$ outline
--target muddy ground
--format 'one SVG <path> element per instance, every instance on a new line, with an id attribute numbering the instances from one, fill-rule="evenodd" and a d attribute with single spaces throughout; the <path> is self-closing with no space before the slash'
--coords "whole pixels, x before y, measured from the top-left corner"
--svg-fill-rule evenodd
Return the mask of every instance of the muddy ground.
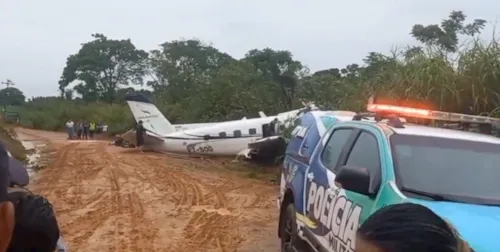
<path id="1" fill-rule="evenodd" d="M 46 142 L 53 152 L 48 166 L 37 174 L 29 189 L 48 197 L 55 207 L 63 235 L 71 251 L 148 251 L 194 252 L 201 251 L 242 252 L 265 251 L 274 252 L 279 250 L 276 237 L 277 215 L 275 200 L 277 193 L 277 186 L 266 182 L 241 176 L 221 167 L 224 163 L 207 159 L 197 159 L 152 153 L 138 153 L 136 150 L 110 146 L 104 141 L 82 142 L 70 142 L 66 140 L 64 134 L 18 129 L 18 133 L 21 138 L 35 139 Z"/>

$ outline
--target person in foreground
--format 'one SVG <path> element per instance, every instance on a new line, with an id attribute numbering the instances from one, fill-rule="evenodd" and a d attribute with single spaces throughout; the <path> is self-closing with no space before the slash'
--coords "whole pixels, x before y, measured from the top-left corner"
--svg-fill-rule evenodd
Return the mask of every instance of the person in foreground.
<path id="1" fill-rule="evenodd" d="M 369 217 L 359 228 L 357 232 L 356 243 L 356 252 L 473 252 L 466 242 L 462 240 L 457 231 L 448 223 L 429 209 L 419 204 L 406 203 L 387 206 L 379 210 Z"/>
<path id="2" fill-rule="evenodd" d="M 11 240 L 12 235 L 14 228 L 15 222 L 15 218 L 14 205 L 8 199 L 8 188 L 10 184 L 9 160 L 9 156 L 7 151 L 3 144 L 0 141 L 0 252 L 5 252 Z"/>
<path id="3" fill-rule="evenodd" d="M 11 201 L 15 207 L 15 226 L 11 241 L 6 252 L 49 252 L 60 251 L 58 244 L 60 237 L 60 232 L 53 208 L 49 201 L 45 197 L 24 192 L 17 192 L 13 193 L 9 193 L 9 201 Z"/>

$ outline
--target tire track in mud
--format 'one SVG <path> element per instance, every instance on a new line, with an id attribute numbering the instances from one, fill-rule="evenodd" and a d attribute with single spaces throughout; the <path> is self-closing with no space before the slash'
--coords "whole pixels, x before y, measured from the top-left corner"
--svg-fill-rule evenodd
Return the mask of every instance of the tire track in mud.
<path id="1" fill-rule="evenodd" d="M 37 186 L 39 188 L 44 188 L 39 190 L 43 195 L 56 197 L 65 202 L 71 202 L 72 200 L 67 193 L 68 190 L 66 180 L 71 179 L 64 175 L 67 168 L 66 165 L 71 158 L 71 154 L 78 145 L 78 143 L 72 143 L 58 149 L 54 156 L 55 162 L 47 168 L 47 177 L 51 178 L 48 180 L 40 180 Z M 68 209 L 64 208 L 57 211 L 61 212 Z M 68 176 L 72 178 L 72 175 Z M 63 205 L 67 206 L 66 204 Z"/>
<path id="2" fill-rule="evenodd" d="M 76 216 L 71 216 L 70 220 L 61 223 L 62 230 L 73 230 L 69 232 L 66 239 L 72 244 L 85 244 L 93 235 L 95 230 L 99 228 L 113 214 L 106 207 L 109 196 L 105 187 L 85 187 L 86 182 L 92 179 L 105 167 L 99 163 L 98 153 L 104 150 L 98 144 L 76 143 L 71 143 L 67 146 L 74 146 L 66 151 L 67 158 L 57 159 L 56 166 L 64 169 L 58 172 L 68 174 L 64 182 L 59 182 L 66 186 L 66 193 L 67 197 L 65 198 L 66 206 L 71 206 L 62 211 L 62 214 L 73 215 L 77 212 L 81 213 Z M 72 249 L 84 249 L 77 246 Z M 68 147 L 64 145 L 61 149 L 65 149 Z M 73 226 L 79 226 L 76 231 Z M 61 210 L 57 213 L 61 214 Z"/>
<path id="3" fill-rule="evenodd" d="M 109 147 L 104 142 L 90 143 L 81 142 L 66 144 L 55 153 L 55 160 L 43 173 L 44 177 L 36 187 L 40 193 L 47 195 L 56 207 L 61 228 L 71 250 L 78 251 L 169 251 L 173 252 L 214 251 L 227 252 L 239 250 L 240 244 L 245 240 L 246 232 L 242 224 L 253 218 L 253 208 L 267 208 L 266 198 L 269 191 L 242 179 L 213 173 L 213 163 L 190 159 L 180 159 L 148 153 L 140 153 Z M 174 221 L 176 233 L 170 236 L 164 232 Z M 210 167 L 211 172 L 203 171 L 205 167 Z"/>
<path id="4" fill-rule="evenodd" d="M 128 167 L 129 169 L 124 169 L 126 165 L 121 158 L 104 151 L 103 154 L 108 162 L 109 166 L 108 171 L 108 180 L 111 186 L 111 198 L 112 212 L 119 213 L 128 222 L 122 221 L 115 221 L 114 237 L 120 237 L 114 241 L 114 251 L 153 251 L 153 245 L 152 240 L 154 240 L 156 233 L 156 229 L 152 228 L 153 220 L 149 219 L 145 215 L 144 203 L 142 198 L 134 190 L 127 187 L 126 184 L 131 183 L 130 179 L 134 178 L 142 183 L 146 182 L 143 178 L 134 176 L 136 167 Z M 125 188 L 122 188 L 122 184 L 125 184 Z"/>
<path id="5" fill-rule="evenodd" d="M 210 249 L 216 249 L 219 251 L 234 251 L 241 240 L 239 233 L 234 229 L 236 217 L 231 215 L 230 211 L 227 208 L 228 202 L 223 192 L 221 187 L 205 184 L 197 178 L 188 173 L 183 167 L 187 166 L 185 161 L 165 163 L 165 165 L 158 165 L 159 162 L 145 161 L 152 159 L 146 158 L 140 162 L 133 158 L 134 154 L 130 158 L 119 160 L 125 165 L 139 167 L 148 167 L 148 173 L 136 174 L 151 182 L 153 187 L 159 190 L 166 191 L 170 198 L 176 205 L 175 210 L 177 216 L 184 215 L 188 215 L 188 221 L 184 228 L 183 235 L 180 241 L 173 245 L 173 251 L 177 252 L 192 251 L 206 251 Z M 162 183 L 154 183 L 158 178 L 163 179 Z M 223 180 L 220 182 L 223 186 L 229 183 Z"/>
<path id="6" fill-rule="evenodd" d="M 112 233 L 113 243 L 108 246 L 109 251 L 152 251 L 151 242 L 144 242 L 151 232 L 141 228 L 149 225 L 144 219 L 144 208 L 140 198 L 135 192 L 129 191 L 122 192 L 121 183 L 127 183 L 127 173 L 120 168 L 116 159 L 106 153 L 106 145 L 102 143 L 71 143 L 61 147 L 55 156 L 55 161 L 44 175 L 51 178 L 51 182 L 59 185 L 52 189 L 49 184 L 38 184 L 38 191 L 45 195 L 54 195 L 50 197 L 56 206 L 63 206 L 57 212 L 60 217 L 61 228 L 72 250 L 83 251 L 90 249 L 83 244 L 88 244 L 89 240 L 95 235 L 95 231 L 102 227 L 108 222 L 113 223 Z M 66 230 L 72 230 L 69 232 L 64 232 Z"/>

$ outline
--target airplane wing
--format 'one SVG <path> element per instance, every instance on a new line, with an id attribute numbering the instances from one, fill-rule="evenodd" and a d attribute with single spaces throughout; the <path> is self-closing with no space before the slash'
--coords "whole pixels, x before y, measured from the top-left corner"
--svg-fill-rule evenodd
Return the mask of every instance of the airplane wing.
<path id="1" fill-rule="evenodd" d="M 261 118 L 265 118 L 268 116 L 262 111 L 260 111 L 258 112 Z"/>

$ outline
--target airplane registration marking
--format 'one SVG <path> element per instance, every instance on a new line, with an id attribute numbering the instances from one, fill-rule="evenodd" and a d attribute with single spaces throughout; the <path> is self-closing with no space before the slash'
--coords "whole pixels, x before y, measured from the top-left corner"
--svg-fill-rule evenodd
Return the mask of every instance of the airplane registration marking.
<path id="1" fill-rule="evenodd" d="M 186 146 L 188 147 L 186 148 L 187 152 L 191 153 L 195 152 L 196 153 L 209 153 L 214 151 L 212 146 L 208 145 L 200 146 L 202 145 L 196 146 L 196 144 L 191 144 Z"/>

